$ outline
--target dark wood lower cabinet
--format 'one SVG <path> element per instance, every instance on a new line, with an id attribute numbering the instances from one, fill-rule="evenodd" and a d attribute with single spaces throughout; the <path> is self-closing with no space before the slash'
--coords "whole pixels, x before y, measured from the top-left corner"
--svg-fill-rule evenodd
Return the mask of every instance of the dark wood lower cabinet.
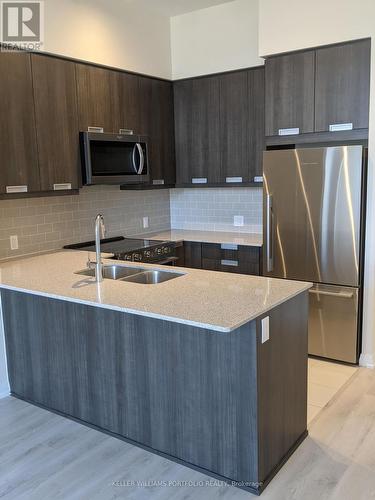
<path id="1" fill-rule="evenodd" d="M 256 275 L 261 275 L 261 247 L 237 246 L 214 244 L 208 244 L 204 243 L 202 246 L 202 268 L 206 269 L 243 274 Z"/>
<path id="2" fill-rule="evenodd" d="M 13 395 L 73 418 L 183 464 L 256 493 L 260 492 L 307 434 L 307 332 L 308 296 L 307 291 L 266 313 L 270 320 L 270 341 L 261 343 L 261 316 L 228 334 L 106 309 L 14 291 L 1 290 L 10 387 Z"/>
<path id="3" fill-rule="evenodd" d="M 198 242 L 190 242 L 184 241 L 183 245 L 184 253 L 184 266 L 187 267 L 201 269 L 202 267 L 202 244 Z"/>
<path id="4" fill-rule="evenodd" d="M 239 245 L 225 245 L 208 243 L 190 242 L 184 241 L 182 249 L 180 247 L 178 256 L 179 258 L 177 265 L 186 267 L 243 274 L 254 275 L 261 275 L 262 265 L 262 251 L 261 247 L 254 247 Z"/>

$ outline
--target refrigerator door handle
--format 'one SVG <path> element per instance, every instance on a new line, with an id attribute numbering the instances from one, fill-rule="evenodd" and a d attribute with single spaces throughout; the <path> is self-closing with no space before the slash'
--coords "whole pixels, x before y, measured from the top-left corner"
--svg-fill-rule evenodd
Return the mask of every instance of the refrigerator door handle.
<path id="1" fill-rule="evenodd" d="M 314 289 L 310 289 L 309 292 L 311 294 L 317 295 L 330 296 L 340 298 L 345 298 L 349 299 L 353 298 L 353 292 L 340 291 L 340 292 L 325 291 Z"/>
<path id="2" fill-rule="evenodd" d="M 272 195 L 267 194 L 266 203 L 266 225 L 267 237 L 266 254 L 267 268 L 267 272 L 273 272 L 273 222 L 272 199 Z"/>

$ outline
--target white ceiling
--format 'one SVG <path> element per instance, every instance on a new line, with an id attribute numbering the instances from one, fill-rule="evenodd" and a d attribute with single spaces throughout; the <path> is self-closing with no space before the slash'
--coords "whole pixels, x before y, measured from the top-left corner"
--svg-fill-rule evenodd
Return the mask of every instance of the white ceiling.
<path id="1" fill-rule="evenodd" d="M 230 2 L 234 0 L 125 0 L 128 4 L 142 8 L 148 8 L 159 12 L 170 17 L 217 5 Z"/>

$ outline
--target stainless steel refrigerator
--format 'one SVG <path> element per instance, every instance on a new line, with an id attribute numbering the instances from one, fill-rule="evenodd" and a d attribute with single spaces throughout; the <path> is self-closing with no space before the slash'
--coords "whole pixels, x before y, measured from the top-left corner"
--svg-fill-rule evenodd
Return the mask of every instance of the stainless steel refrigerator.
<path id="1" fill-rule="evenodd" d="M 356 364 L 358 357 L 361 322 L 361 297 L 364 229 L 365 173 L 366 172 L 365 149 L 359 145 L 335 147 L 265 151 L 263 159 L 264 181 L 264 256 L 263 263 L 265 276 L 313 282 L 314 286 L 310 291 L 309 336 L 309 354 Z"/>

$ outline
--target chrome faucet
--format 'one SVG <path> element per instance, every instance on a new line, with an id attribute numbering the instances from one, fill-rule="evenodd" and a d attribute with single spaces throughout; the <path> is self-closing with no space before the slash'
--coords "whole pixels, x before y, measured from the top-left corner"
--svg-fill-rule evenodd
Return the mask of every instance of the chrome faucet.
<path id="1" fill-rule="evenodd" d="M 102 215 L 98 214 L 95 220 L 95 243 L 96 261 L 95 263 L 90 261 L 90 256 L 88 259 L 88 265 L 91 270 L 95 264 L 95 278 L 96 282 L 103 282 L 103 266 L 101 256 L 101 248 L 100 246 L 101 238 L 104 238 L 105 234 L 105 228 L 104 219 Z"/>

